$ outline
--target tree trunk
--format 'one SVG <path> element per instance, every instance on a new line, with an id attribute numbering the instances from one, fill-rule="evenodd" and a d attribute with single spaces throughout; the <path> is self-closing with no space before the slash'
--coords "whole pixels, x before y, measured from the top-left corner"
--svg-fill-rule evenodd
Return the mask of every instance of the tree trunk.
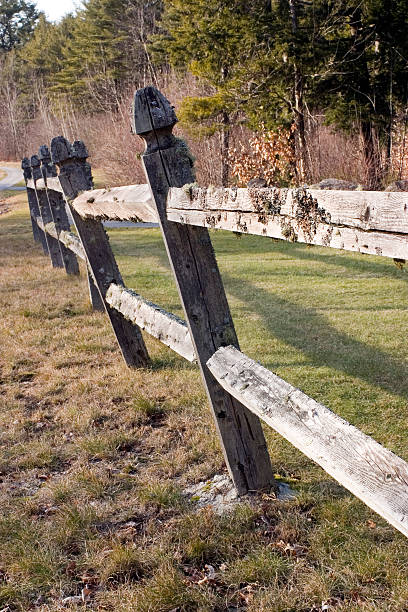
<path id="1" fill-rule="evenodd" d="M 298 178 L 301 183 L 304 183 L 307 179 L 309 174 L 307 154 L 307 148 L 305 132 L 304 110 L 303 97 L 303 77 L 295 64 L 294 68 L 295 76 L 295 85 L 294 89 L 295 97 L 295 123 L 296 129 L 295 134 L 297 141 L 297 146 L 299 162 Z"/>
<path id="2" fill-rule="evenodd" d="M 368 190 L 376 190 L 380 188 L 382 180 L 381 163 L 379 157 L 375 135 L 372 122 L 367 120 L 362 122 L 361 127 L 363 143 L 363 151 L 365 166 L 365 180 Z"/>
<path id="3" fill-rule="evenodd" d="M 372 109 L 369 113 L 365 111 L 361 122 L 361 128 L 363 144 L 363 153 L 365 165 L 365 179 L 368 189 L 375 190 L 380 187 L 382 180 L 382 174 L 381 161 L 377 146 L 374 127 L 372 119 L 373 111 L 375 116 L 375 107 L 371 101 Z M 367 100 L 371 100 L 371 85 L 370 72 L 367 57 L 367 34 L 363 24 L 361 12 L 361 6 L 352 14 L 352 22 L 350 26 L 355 38 L 354 43 L 354 51 L 360 75 L 359 82 L 359 92 L 357 92 L 357 99 L 362 108 L 367 104 Z"/>
<path id="4" fill-rule="evenodd" d="M 229 114 L 224 110 L 222 114 L 222 119 L 221 146 L 221 183 L 224 187 L 228 186 L 230 166 L 229 165 L 229 153 L 230 131 L 230 119 Z"/>
<path id="5" fill-rule="evenodd" d="M 297 0 L 289 0 L 289 5 L 291 17 L 292 31 L 294 39 L 293 43 L 294 59 L 294 108 L 293 113 L 294 117 L 296 148 L 297 148 L 298 166 L 296 174 L 297 182 L 303 183 L 307 179 L 308 173 L 307 146 L 305 132 L 304 110 L 303 87 L 303 76 L 296 59 L 296 38 L 298 27 L 297 4 Z"/>

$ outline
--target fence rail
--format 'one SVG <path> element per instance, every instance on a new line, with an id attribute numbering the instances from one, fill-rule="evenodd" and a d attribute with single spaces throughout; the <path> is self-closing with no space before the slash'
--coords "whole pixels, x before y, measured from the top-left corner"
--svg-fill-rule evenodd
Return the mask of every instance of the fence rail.
<path id="1" fill-rule="evenodd" d="M 301 242 L 368 254 L 381 255 L 394 258 L 408 258 L 408 193 L 327 191 L 319 190 L 264 188 L 231 189 L 217 188 L 201 189 L 193 186 L 188 189 L 171 189 L 167 207 L 167 218 L 175 222 L 272 237 L 293 242 Z"/>
<path id="2" fill-rule="evenodd" d="M 408 194 L 398 193 L 323 191 L 299 189 L 250 189 L 200 188 L 195 184 L 191 158 L 185 145 L 171 134 L 177 119 L 169 102 L 153 87 L 136 92 L 134 110 L 134 132 L 144 139 L 147 149 L 142 157 L 148 184 L 94 190 L 86 148 L 80 140 L 71 144 L 60 136 L 51 142 L 52 164 L 47 147 L 40 147 L 40 155 L 23 161 L 34 238 L 51 257 L 52 265 L 65 268 L 68 273 L 78 273 L 76 255 L 86 260 L 92 305 L 107 312 L 126 364 L 132 367 L 145 367 L 150 360 L 140 330 L 144 330 L 187 359 L 198 363 L 216 424 L 229 473 L 239 493 L 276 486 L 260 420 L 268 424 L 408 537 L 408 464 L 334 413 L 241 353 L 207 227 L 217 228 L 403 259 L 408 258 Z M 159 222 L 185 313 L 186 322 L 125 287 L 102 224 L 106 219 L 115 220 Z M 70 231 L 65 205 L 72 216 L 77 234 Z"/>
<path id="3" fill-rule="evenodd" d="M 85 261 L 86 259 L 85 253 L 80 240 L 77 235 L 70 231 L 62 230 L 58 233 L 54 222 L 44 224 L 41 217 L 32 215 L 33 218 L 40 230 L 46 233 L 52 237 L 59 240 L 62 244 L 72 251 L 74 255 L 76 255 Z"/>

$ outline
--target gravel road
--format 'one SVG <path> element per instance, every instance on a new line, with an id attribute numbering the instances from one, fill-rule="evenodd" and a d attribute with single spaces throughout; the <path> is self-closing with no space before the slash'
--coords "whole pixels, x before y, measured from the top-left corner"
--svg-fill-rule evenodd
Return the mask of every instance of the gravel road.
<path id="1" fill-rule="evenodd" d="M 16 183 L 18 183 L 23 179 L 22 170 L 19 168 L 0 166 L 0 170 L 6 172 L 7 176 L 0 181 L 0 190 L 14 190 L 16 191 L 25 190 L 25 187 L 15 187 Z"/>
<path id="2" fill-rule="evenodd" d="M 25 190 L 25 187 L 14 186 L 21 181 L 23 177 L 21 169 L 12 167 L 0 166 L 0 170 L 7 173 L 7 175 L 4 179 L 0 180 L 0 191 L 5 190 L 11 190 L 16 191 Z M 152 223 L 135 223 L 111 221 L 107 221 L 103 223 L 106 228 L 121 228 L 142 227 L 147 228 L 154 227 L 158 227 L 158 224 Z M 74 222 L 70 219 L 71 224 Z"/>

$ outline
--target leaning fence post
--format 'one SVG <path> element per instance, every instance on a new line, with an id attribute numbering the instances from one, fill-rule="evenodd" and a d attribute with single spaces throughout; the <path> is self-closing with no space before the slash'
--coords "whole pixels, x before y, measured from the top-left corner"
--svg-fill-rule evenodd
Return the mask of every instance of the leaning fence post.
<path id="1" fill-rule="evenodd" d="M 31 220 L 34 240 L 42 245 L 44 254 L 47 255 L 49 254 L 45 232 L 38 226 L 37 219 L 40 215 L 36 194 L 34 189 L 28 186 L 28 182 L 32 177 L 32 173 L 30 161 L 28 158 L 24 158 L 21 165 L 26 186 L 27 195 Z"/>
<path id="2" fill-rule="evenodd" d="M 87 276 L 90 302 L 92 306 L 93 310 L 104 312 L 105 310 L 104 305 L 94 281 L 92 274 L 89 269 L 89 267 L 87 264 Z M 75 274 L 75 268 L 76 267 L 72 266 L 73 272 L 71 272 Z M 66 222 L 68 225 L 69 230 L 69 222 L 68 217 Z M 64 264 L 65 266 L 65 259 Z"/>
<path id="3" fill-rule="evenodd" d="M 47 233 L 46 229 L 46 225 L 53 222 L 52 216 L 45 189 L 37 189 L 37 181 L 43 178 L 40 165 L 40 161 L 37 155 L 33 155 L 31 158 L 31 168 L 35 191 L 41 218 L 43 223 L 46 240 L 51 261 L 53 267 L 63 267 L 63 262 L 58 239 Z"/>
<path id="4" fill-rule="evenodd" d="M 157 208 L 159 220 L 167 250 L 176 280 L 207 393 L 213 412 L 227 465 L 234 484 L 240 494 L 274 485 L 274 480 L 269 455 L 259 419 L 223 389 L 209 371 L 206 362 L 221 345 L 233 345 L 239 347 L 233 323 L 209 234 L 206 228 L 183 225 L 167 221 L 166 212 L 166 203 L 169 186 L 180 187 L 194 182 L 192 167 L 193 163 L 185 143 L 173 136 L 172 131 L 177 119 L 173 108 L 160 92 L 151 87 L 136 91 L 134 105 L 134 131 L 145 140 L 146 148 L 142 158 L 146 174 Z"/>
<path id="5" fill-rule="evenodd" d="M 45 144 L 39 147 L 39 158 L 41 162 L 41 170 L 45 185 L 45 190 L 50 210 L 58 238 L 61 231 L 65 230 L 70 232 L 70 225 L 67 213 L 64 199 L 61 193 L 48 188 L 47 181 L 48 178 L 56 177 L 57 173 L 55 165 L 51 163 L 51 156 L 48 148 Z M 76 255 L 59 240 L 58 241 L 66 273 L 72 275 L 79 275 L 79 267 Z"/>
<path id="6" fill-rule="evenodd" d="M 106 311 L 109 317 L 125 362 L 129 367 L 137 367 L 146 365 L 149 359 L 146 347 L 139 327 L 124 318 L 122 314 L 110 307 L 106 300 L 106 294 L 109 287 L 112 283 L 123 286 L 123 281 L 111 248 L 108 237 L 101 222 L 95 219 L 82 219 L 70 203 L 81 191 L 92 189 L 93 185 L 90 165 L 86 161 L 88 154 L 85 145 L 80 141 L 76 141 L 72 146 L 63 136 L 52 139 L 51 146 L 52 158 L 59 168 L 59 180 L 72 215 L 76 229 L 81 240 L 93 276 Z"/>

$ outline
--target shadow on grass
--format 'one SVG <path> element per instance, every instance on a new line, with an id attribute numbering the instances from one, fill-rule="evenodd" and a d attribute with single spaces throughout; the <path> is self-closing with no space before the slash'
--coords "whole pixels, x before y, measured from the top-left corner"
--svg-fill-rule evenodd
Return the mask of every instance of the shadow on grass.
<path id="1" fill-rule="evenodd" d="M 309 357 L 312 366 L 326 366 L 360 379 L 394 394 L 408 399 L 408 366 L 402 361 L 338 331 L 316 309 L 299 306 L 251 283 L 229 274 L 223 273 L 222 277 L 227 291 L 245 303 L 249 310 L 261 316 L 265 326 L 273 336 L 301 351 L 305 355 Z M 242 270 L 243 256 L 250 262 L 255 254 L 275 253 L 288 256 L 302 260 L 344 267 L 358 274 L 385 276 L 400 279 L 403 273 L 387 261 L 371 261 L 362 257 L 352 257 L 339 254 L 320 254 L 313 247 L 309 248 L 304 245 L 288 244 L 280 241 L 266 242 L 256 237 L 249 236 L 243 241 L 232 242 L 231 237 L 224 232 L 214 239 L 217 254 L 221 256 L 232 253 L 237 250 L 242 252 L 238 269 Z M 143 243 L 147 242 L 149 255 L 154 257 L 161 269 L 169 269 L 169 262 L 157 229 L 154 236 L 146 232 Z M 189 364 L 177 356 L 173 358 L 159 358 L 151 364 L 154 369 L 162 369 L 168 367 L 194 369 L 194 364 Z M 264 365 L 271 369 L 282 367 L 283 363 L 269 362 Z M 129 250 L 125 239 L 120 246 L 125 251 Z M 140 248 L 140 244 L 133 248 Z"/>
<path id="2" fill-rule="evenodd" d="M 389 392 L 408 398 L 408 369 L 407 364 L 379 350 L 369 346 L 337 330 L 319 313 L 312 308 L 302 307 L 286 300 L 249 282 L 242 283 L 242 279 L 224 274 L 223 277 L 228 291 L 245 303 L 249 309 L 262 317 L 263 323 L 273 336 L 301 351 L 310 358 L 311 365 L 330 367 L 351 376 L 360 378 Z M 272 369 L 280 367 L 279 363 L 269 363 L 265 366 Z"/>
<path id="3" fill-rule="evenodd" d="M 363 254 L 350 254 L 348 251 L 343 254 L 338 254 L 334 251 L 330 249 L 327 250 L 327 255 L 317 252 L 314 246 L 309 247 L 305 245 L 296 244 L 285 245 L 282 241 L 274 242 L 274 252 L 278 252 L 282 255 L 291 255 L 295 258 L 305 261 L 317 262 L 326 265 L 332 265 L 346 268 L 351 271 L 361 274 L 369 274 L 394 278 L 407 280 L 406 271 L 400 271 L 390 258 L 382 258 L 378 257 L 378 261 L 367 260 Z"/>

